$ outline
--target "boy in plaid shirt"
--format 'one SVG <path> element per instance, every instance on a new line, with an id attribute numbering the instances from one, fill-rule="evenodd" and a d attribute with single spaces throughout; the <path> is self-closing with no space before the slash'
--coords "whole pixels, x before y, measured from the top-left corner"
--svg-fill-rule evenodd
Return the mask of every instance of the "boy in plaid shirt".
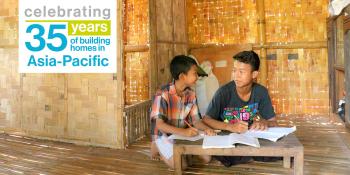
<path id="1" fill-rule="evenodd" d="M 205 72 L 199 67 L 194 59 L 183 55 L 179 55 L 174 57 L 170 64 L 170 71 L 174 81 L 166 85 L 154 95 L 151 114 L 151 130 L 152 138 L 151 153 L 153 158 L 159 151 L 161 159 L 171 168 L 174 168 L 173 155 L 173 142 L 167 138 L 169 135 L 174 134 L 191 137 L 195 136 L 199 134 L 198 130 L 203 130 L 205 134 L 211 135 L 215 135 L 216 132 L 202 122 L 200 113 L 198 108 L 197 101 L 195 94 L 195 92 L 190 88 L 195 85 L 199 75 L 205 75 Z M 209 156 L 199 156 L 206 163 L 210 162 L 211 157 Z M 187 168 L 187 163 L 183 159 L 183 168 Z M 188 127 L 187 123 L 194 126 L 192 127 Z"/>

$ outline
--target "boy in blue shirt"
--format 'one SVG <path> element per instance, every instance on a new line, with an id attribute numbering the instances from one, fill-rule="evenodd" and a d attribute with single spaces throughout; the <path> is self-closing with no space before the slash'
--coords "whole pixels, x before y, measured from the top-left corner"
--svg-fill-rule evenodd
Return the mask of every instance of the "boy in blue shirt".
<path id="1" fill-rule="evenodd" d="M 225 130 L 236 133 L 245 133 L 248 129 L 255 130 L 265 130 L 269 127 L 276 126 L 277 124 L 273 107 L 267 89 L 263 86 L 253 81 L 258 77 L 260 62 L 258 55 L 253 51 L 244 51 L 233 56 L 234 61 L 233 66 L 233 81 L 230 82 L 218 89 L 209 105 L 203 120 L 207 125 L 215 129 Z M 230 166 L 234 164 L 246 162 L 250 160 L 250 157 L 225 156 L 217 156 L 215 157 L 226 166 Z"/>

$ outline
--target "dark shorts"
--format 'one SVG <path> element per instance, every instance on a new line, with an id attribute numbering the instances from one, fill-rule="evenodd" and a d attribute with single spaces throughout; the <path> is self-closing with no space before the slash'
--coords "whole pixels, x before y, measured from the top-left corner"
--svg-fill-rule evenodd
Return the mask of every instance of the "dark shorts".
<path id="1" fill-rule="evenodd" d="M 222 163 L 225 167 L 229 167 L 233 165 L 240 164 L 242 164 L 247 163 L 252 160 L 256 161 L 267 162 L 273 162 L 277 161 L 282 160 L 282 157 L 270 157 L 256 156 L 252 157 L 248 156 L 213 156 L 213 158 L 214 158 Z"/>

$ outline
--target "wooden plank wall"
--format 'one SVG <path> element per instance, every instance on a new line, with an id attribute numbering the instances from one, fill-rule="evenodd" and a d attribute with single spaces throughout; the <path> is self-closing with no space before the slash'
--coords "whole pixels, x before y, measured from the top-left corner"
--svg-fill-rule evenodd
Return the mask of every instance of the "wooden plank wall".
<path id="1" fill-rule="evenodd" d="M 191 49 L 190 52 L 191 55 L 195 56 L 199 63 L 203 62 L 204 61 L 210 61 L 213 66 L 213 70 L 212 70 L 214 74 L 217 78 L 219 82 L 220 85 L 223 85 L 227 83 L 232 80 L 232 76 L 231 71 L 233 67 L 233 55 L 234 55 L 239 52 L 246 50 L 252 50 L 252 45 L 250 44 L 243 44 L 239 45 L 234 45 L 222 47 L 201 48 Z"/>
<path id="2" fill-rule="evenodd" d="M 337 106 L 337 104 L 335 94 L 335 71 L 333 67 L 334 65 L 336 55 L 335 54 L 336 47 L 335 46 L 335 29 L 336 31 L 335 23 L 334 19 L 330 17 L 331 18 L 327 18 L 327 42 L 328 56 L 328 60 L 329 80 L 329 87 L 330 107 L 330 111 L 334 113 L 336 112 L 338 104 Z"/>
<path id="3" fill-rule="evenodd" d="M 345 119 L 347 128 L 350 128 L 350 50 L 349 52 L 350 44 L 350 20 L 348 17 L 344 26 L 344 56 L 345 62 L 344 66 L 345 70 L 345 89 L 346 93 L 345 98 L 346 98 L 345 115 Z M 350 6 L 349 6 L 344 10 L 349 14 L 350 12 Z"/>
<path id="4" fill-rule="evenodd" d="M 124 148 L 123 137 L 123 121 L 122 114 L 124 105 L 123 96 L 123 81 L 121 52 L 122 40 L 121 34 L 122 28 L 118 28 L 118 34 L 117 63 L 117 74 L 18 74 L 18 47 L 16 44 L 18 41 L 18 34 L 17 30 L 18 26 L 18 1 L 0 1 L 0 113 L 0 129 L 7 132 L 18 131 L 22 134 L 40 138 L 71 142 L 82 144 L 97 145 L 116 148 Z M 118 26 L 122 26 L 122 2 L 118 1 Z"/>
<path id="5" fill-rule="evenodd" d="M 169 64 L 171 60 L 175 55 L 182 54 L 187 54 L 187 46 L 188 48 L 186 25 L 186 12 L 185 14 L 186 5 L 185 0 L 150 0 L 150 44 L 151 66 L 150 70 L 151 70 L 150 76 L 151 88 L 150 93 L 153 95 L 155 91 L 165 84 L 171 81 L 171 77 L 169 69 Z"/>

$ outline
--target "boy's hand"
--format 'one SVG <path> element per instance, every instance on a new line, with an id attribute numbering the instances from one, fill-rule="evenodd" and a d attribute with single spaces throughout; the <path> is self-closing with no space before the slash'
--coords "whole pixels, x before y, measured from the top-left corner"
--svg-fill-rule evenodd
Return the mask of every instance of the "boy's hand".
<path id="1" fill-rule="evenodd" d="M 198 129 L 191 127 L 184 129 L 183 135 L 188 137 L 192 137 L 198 135 Z"/>
<path id="2" fill-rule="evenodd" d="M 211 136 L 215 136 L 216 134 L 216 132 L 212 129 L 208 129 L 210 128 L 204 130 L 205 135 Z"/>
<path id="3" fill-rule="evenodd" d="M 239 121 L 233 124 L 228 124 L 225 130 L 227 130 L 231 132 L 238 133 L 243 133 L 247 131 L 248 129 L 248 123 L 243 121 L 240 121 L 239 119 Z"/>
<path id="4" fill-rule="evenodd" d="M 267 130 L 268 128 L 268 121 L 267 121 L 263 119 L 259 120 L 261 121 L 254 121 L 252 125 L 250 126 L 250 130 Z"/>

